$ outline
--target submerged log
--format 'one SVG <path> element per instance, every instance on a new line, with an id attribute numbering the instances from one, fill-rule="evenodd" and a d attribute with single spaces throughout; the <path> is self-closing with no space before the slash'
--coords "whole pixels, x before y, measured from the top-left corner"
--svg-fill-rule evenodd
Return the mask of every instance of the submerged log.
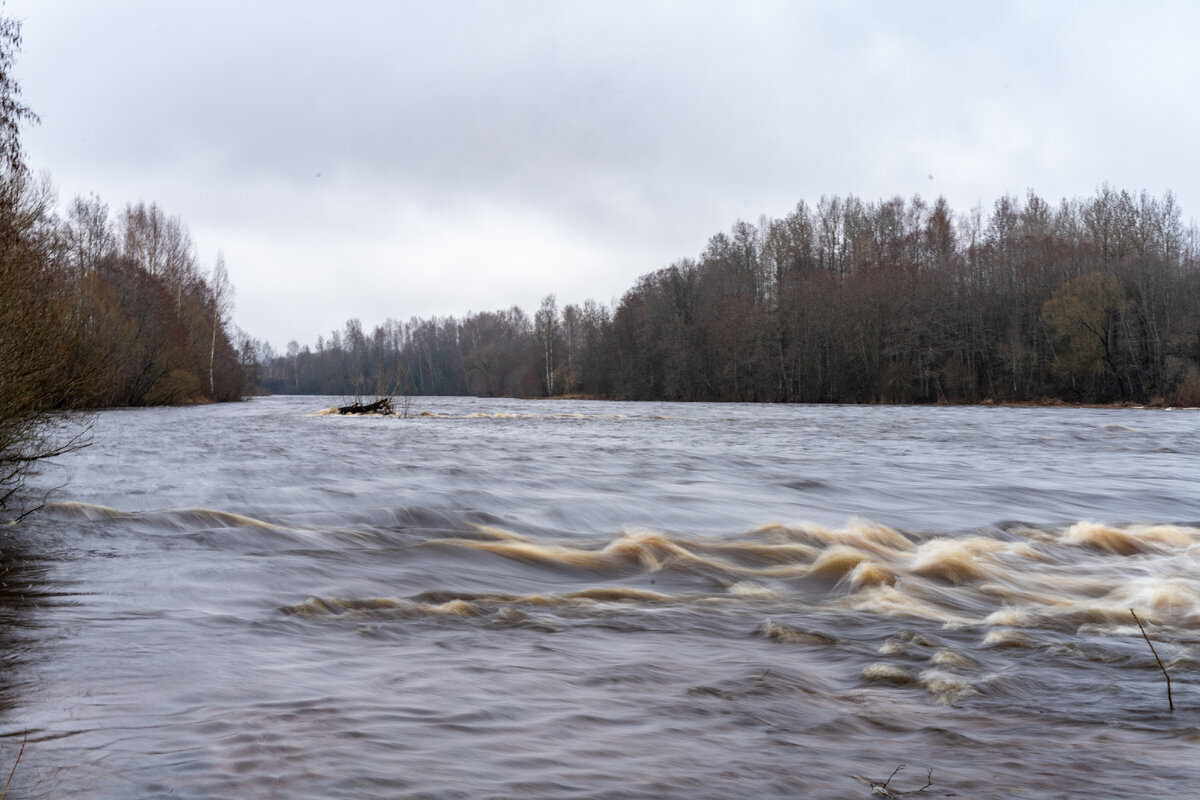
<path id="1" fill-rule="evenodd" d="M 369 414 L 373 413 L 384 414 L 395 414 L 391 404 L 391 397 L 384 398 L 369 404 L 356 403 L 346 406 L 337 408 L 340 414 Z"/>

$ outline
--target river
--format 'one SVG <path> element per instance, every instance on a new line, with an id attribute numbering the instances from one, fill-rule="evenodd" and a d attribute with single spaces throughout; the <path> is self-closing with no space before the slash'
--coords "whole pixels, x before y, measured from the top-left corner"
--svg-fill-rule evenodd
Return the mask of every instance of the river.
<path id="1" fill-rule="evenodd" d="M 0 530 L 0 773 L 6 775 L 26 739 L 9 798 L 849 798 L 860 797 L 1055 798 L 1198 797 L 1200 785 L 1200 412 L 1185 410 L 945 407 L 785 406 L 415 398 L 408 419 L 315 415 L 338 398 L 288 397 L 200 407 L 101 411 L 94 419 L 93 446 L 50 463 L 34 488 L 55 489 L 47 508 Z M 1163 670 L 1130 611 L 1137 610 Z M 1173 678 L 1170 712 L 1163 669 Z"/>

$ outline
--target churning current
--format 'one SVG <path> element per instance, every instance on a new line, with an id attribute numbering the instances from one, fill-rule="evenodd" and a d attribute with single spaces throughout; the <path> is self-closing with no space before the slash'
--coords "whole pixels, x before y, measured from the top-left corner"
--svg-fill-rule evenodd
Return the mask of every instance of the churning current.
<path id="1" fill-rule="evenodd" d="M 0 772 L 7 774 L 25 740 L 10 798 L 869 798 L 1135 798 L 1200 795 L 1200 412 L 1183 410 L 774 406 L 415 398 L 407 419 L 318 415 L 339 398 L 290 397 L 202 407 L 103 411 L 95 417 L 94 446 L 51 463 L 34 488 L 55 489 L 45 510 L 0 530 Z M 1162 668 L 1130 612 L 1141 618 Z"/>

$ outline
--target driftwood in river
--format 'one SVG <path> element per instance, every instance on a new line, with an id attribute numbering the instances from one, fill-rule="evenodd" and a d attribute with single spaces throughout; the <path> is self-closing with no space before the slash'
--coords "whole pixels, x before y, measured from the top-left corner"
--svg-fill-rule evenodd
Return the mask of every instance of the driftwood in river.
<path id="1" fill-rule="evenodd" d="M 395 413 L 391 404 L 391 398 L 384 398 L 370 404 L 354 403 L 350 405 L 338 408 L 339 414 L 369 414 L 374 413 L 390 415 Z"/>

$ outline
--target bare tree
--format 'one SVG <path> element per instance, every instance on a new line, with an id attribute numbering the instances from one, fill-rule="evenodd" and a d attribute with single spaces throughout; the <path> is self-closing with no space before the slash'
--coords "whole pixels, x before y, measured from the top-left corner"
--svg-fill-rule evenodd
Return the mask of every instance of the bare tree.
<path id="1" fill-rule="evenodd" d="M 31 180 L 23 159 L 19 136 L 22 123 L 36 121 L 36 116 L 20 101 L 20 90 L 11 73 L 20 43 L 20 23 L 0 16 L 0 508 L 6 508 L 40 461 L 84 445 L 87 429 L 72 428 L 68 422 L 55 415 L 55 410 L 69 403 L 74 388 L 72 316 L 64 300 L 66 293 L 61 277 L 51 269 L 40 234 L 50 216 L 53 195 L 48 186 Z"/>
<path id="2" fill-rule="evenodd" d="M 558 327 L 558 314 L 555 296 L 551 293 L 544 298 L 540 307 L 535 316 L 535 324 L 536 334 L 540 344 L 544 362 L 545 392 L 548 397 L 554 395 L 555 387 L 555 356 L 554 345 Z"/>
<path id="3" fill-rule="evenodd" d="M 115 250 L 116 242 L 108 216 L 108 207 L 94 194 L 87 197 L 76 196 L 68 208 L 65 226 L 65 235 L 67 246 L 67 263 L 76 281 L 81 281 L 84 276 L 93 271 L 100 260 Z"/>
<path id="4" fill-rule="evenodd" d="M 211 309 L 211 323 L 212 327 L 208 369 L 209 375 L 210 393 L 216 397 L 214 372 L 217 352 L 218 335 L 228 323 L 233 305 L 233 291 L 225 264 L 223 252 L 218 253 L 209 286 Z"/>

